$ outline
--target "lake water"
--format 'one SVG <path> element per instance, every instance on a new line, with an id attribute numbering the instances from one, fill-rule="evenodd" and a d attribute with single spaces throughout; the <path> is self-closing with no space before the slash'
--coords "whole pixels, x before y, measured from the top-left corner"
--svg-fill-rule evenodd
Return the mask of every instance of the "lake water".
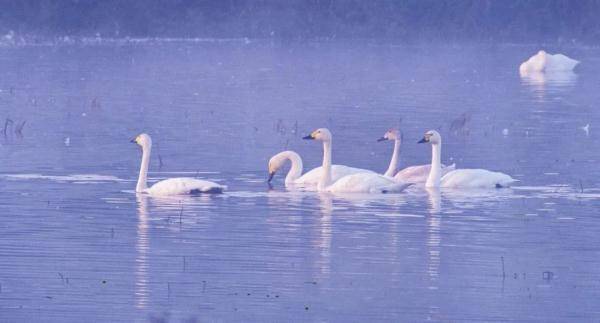
<path id="1" fill-rule="evenodd" d="M 600 129 L 600 48 L 547 47 L 583 61 L 575 74 L 519 77 L 518 65 L 541 48 L 537 46 L 495 45 L 394 45 L 368 42 L 283 44 L 243 40 L 90 40 L 0 46 L 0 123 L 0 186 L 0 321 L 155 321 L 187 322 L 198 321 L 494 321 L 498 320 L 591 321 L 600 318 L 600 167 L 600 143 L 596 129 Z M 428 191 L 416 186 L 401 194 L 344 196 L 286 191 L 279 173 L 271 188 L 266 184 L 268 158 L 283 149 L 293 149 L 303 156 L 305 167 L 317 167 L 321 160 L 321 145 L 300 138 L 319 126 L 330 128 L 334 137 L 334 162 L 384 172 L 391 156 L 392 144 L 375 142 L 389 127 L 400 127 L 404 135 L 401 162 L 403 166 L 430 162 L 430 146 L 415 144 L 427 129 L 439 129 L 444 139 L 443 161 L 464 168 L 484 168 L 508 173 L 521 181 L 516 188 L 485 191 Z M 152 134 L 155 144 L 150 170 L 152 179 L 184 175 L 212 180 L 230 186 L 224 195 L 159 199 L 133 194 L 141 153 L 129 140 L 142 131 Z"/>

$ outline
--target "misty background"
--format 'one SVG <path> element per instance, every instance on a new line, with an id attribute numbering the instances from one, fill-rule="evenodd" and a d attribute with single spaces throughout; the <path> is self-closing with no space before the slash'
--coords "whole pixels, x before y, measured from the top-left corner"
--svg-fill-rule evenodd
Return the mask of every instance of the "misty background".
<path id="1" fill-rule="evenodd" d="M 309 40 L 367 38 L 409 41 L 444 41 L 583 43 L 593 43 L 600 40 L 600 1 L 588 0 L 522 0 L 512 1 L 478 0 L 413 0 L 399 1 L 387 0 L 373 1 L 351 0 L 230 0 L 216 1 L 156 0 L 104 1 L 82 0 L 2 0 L 0 4 L 0 32 L 10 38 L 15 36 L 27 39 L 43 39 L 68 36 L 89 37 L 152 37 L 267 38 L 296 41 Z"/>

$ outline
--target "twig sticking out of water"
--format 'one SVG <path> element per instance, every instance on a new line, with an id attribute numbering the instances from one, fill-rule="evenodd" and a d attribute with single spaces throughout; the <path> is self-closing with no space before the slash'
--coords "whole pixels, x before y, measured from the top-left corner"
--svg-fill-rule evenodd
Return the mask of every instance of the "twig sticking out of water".
<path id="1" fill-rule="evenodd" d="M 583 193 L 584 189 L 583 188 L 582 182 L 583 181 L 579 180 L 580 189 L 580 193 Z"/>
<path id="2" fill-rule="evenodd" d="M 280 134 L 283 135 L 286 133 L 286 128 L 282 119 L 278 119 L 277 123 L 275 127 L 275 131 Z"/>
<path id="3" fill-rule="evenodd" d="M 15 133 L 18 137 L 22 138 L 23 136 L 22 131 L 27 121 L 25 119 L 24 121 L 18 124 L 17 125 L 15 129 Z"/>
<path id="4" fill-rule="evenodd" d="M 98 97 L 94 97 L 91 102 L 91 108 L 93 109 L 97 109 L 101 108 L 101 105 L 99 101 Z"/>
<path id="5" fill-rule="evenodd" d="M 181 257 L 183 258 L 183 272 L 186 272 L 186 266 L 187 266 L 186 262 L 186 258 L 185 256 Z"/>
<path id="6" fill-rule="evenodd" d="M 504 257 L 502 256 L 501 255 L 502 270 L 502 274 L 503 280 L 504 280 L 506 276 L 505 271 Z"/>
<path id="7" fill-rule="evenodd" d="M 542 274 L 542 276 L 543 280 L 548 281 L 549 281 L 553 279 L 554 273 L 551 271 L 544 271 Z"/>
<path id="8" fill-rule="evenodd" d="M 163 165 L 164 165 L 161 154 L 160 155 L 159 145 L 157 142 L 156 146 L 157 154 L 159 162 L 159 170 L 162 169 Z"/>
<path id="9" fill-rule="evenodd" d="M 13 125 L 14 124 L 13 120 L 9 119 L 11 118 L 6 118 L 4 127 L 3 132 L 3 134 L 6 138 L 7 134 L 7 131 L 8 127 Z"/>
<path id="10" fill-rule="evenodd" d="M 471 117 L 470 113 L 466 112 L 462 114 L 457 118 L 451 122 L 450 127 L 450 132 L 456 135 L 460 135 L 459 134 L 467 136 L 469 135 L 468 122 L 470 121 Z"/>
<path id="11" fill-rule="evenodd" d="M 182 204 L 179 216 L 179 223 L 181 227 L 182 224 L 182 218 L 183 210 L 183 206 Z"/>

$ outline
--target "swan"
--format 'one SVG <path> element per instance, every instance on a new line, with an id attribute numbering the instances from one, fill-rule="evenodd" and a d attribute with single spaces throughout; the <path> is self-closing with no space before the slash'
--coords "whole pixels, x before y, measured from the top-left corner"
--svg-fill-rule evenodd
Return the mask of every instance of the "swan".
<path id="1" fill-rule="evenodd" d="M 321 191 L 337 193 L 385 193 L 400 192 L 412 184 L 395 181 L 393 178 L 388 177 L 372 172 L 363 172 L 349 175 L 342 177 L 334 182 L 332 179 L 331 151 L 332 143 L 332 136 L 330 131 L 325 128 L 320 128 L 302 138 L 308 140 L 317 140 L 322 141 L 324 150 L 321 177 L 317 185 L 317 190 Z"/>
<path id="2" fill-rule="evenodd" d="M 147 185 L 147 174 L 149 165 L 152 142 L 151 138 L 148 134 L 142 133 L 130 141 L 142 147 L 142 160 L 138 179 L 136 187 L 136 193 L 147 193 L 150 195 L 158 196 L 179 195 L 185 195 L 205 193 L 222 193 L 227 187 L 216 183 L 208 181 L 191 178 L 172 178 L 160 181 L 149 187 Z"/>
<path id="3" fill-rule="evenodd" d="M 269 174 L 268 183 L 272 180 L 277 171 L 289 160 L 291 162 L 291 166 L 285 179 L 285 186 L 299 185 L 316 186 L 322 174 L 322 167 L 315 168 L 302 175 L 303 167 L 303 163 L 300 155 L 293 151 L 284 151 L 275 155 L 269 160 L 268 167 Z M 332 181 L 336 181 L 340 178 L 348 175 L 363 172 L 373 172 L 369 170 L 350 167 L 342 165 L 332 165 Z"/>
<path id="4" fill-rule="evenodd" d="M 541 49 L 538 53 L 527 60 L 520 65 L 519 70 L 521 75 L 527 75 L 534 72 L 548 72 L 565 71 L 569 71 L 573 70 L 575 66 L 580 62 L 570 58 L 562 54 L 549 54 L 542 50 Z"/>
<path id="5" fill-rule="evenodd" d="M 389 129 L 382 137 L 377 140 L 379 142 L 394 140 L 394 147 L 391 161 L 388 168 L 384 174 L 384 176 L 394 177 L 395 180 L 413 183 L 425 183 L 430 172 L 431 168 L 431 164 L 411 166 L 405 168 L 397 172 L 397 168 L 399 161 L 400 147 L 402 140 L 402 134 L 396 129 Z M 455 169 L 456 165 L 454 164 L 447 166 L 441 163 L 442 171 L 442 176 L 450 171 Z"/>
<path id="6" fill-rule="evenodd" d="M 442 142 L 440 134 L 434 130 L 429 130 L 418 143 L 430 143 L 432 146 L 432 156 L 431 169 L 425 186 L 435 188 L 439 187 L 470 188 L 496 188 L 507 187 L 517 181 L 507 174 L 481 169 L 460 169 L 451 171 L 442 177 L 441 173 L 441 150 Z"/>

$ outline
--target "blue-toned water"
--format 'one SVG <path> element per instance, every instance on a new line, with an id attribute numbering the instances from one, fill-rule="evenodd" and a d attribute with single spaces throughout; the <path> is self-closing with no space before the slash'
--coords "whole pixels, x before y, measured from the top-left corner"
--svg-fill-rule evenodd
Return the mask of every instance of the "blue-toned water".
<path id="1" fill-rule="evenodd" d="M 600 49 L 579 47 L 545 48 L 551 52 L 559 51 L 582 61 L 575 74 L 519 77 L 518 65 L 539 50 L 537 46 L 441 45 L 399 45 L 353 42 L 282 44 L 248 40 L 186 41 L 139 40 L 71 42 L 0 46 L 0 224 L 0 321 L 175 321 L 506 321 L 594 321 L 600 317 L 600 196 L 599 89 Z M 375 142 L 391 127 L 400 127 L 404 135 L 401 162 L 403 166 L 430 162 L 430 146 L 415 144 L 428 129 L 439 129 L 444 139 L 443 161 L 463 168 L 472 167 L 503 171 L 521 180 L 516 188 L 486 191 L 429 191 L 415 186 L 402 194 L 341 196 L 285 190 L 282 175 L 278 173 L 271 189 L 266 183 L 268 158 L 283 149 L 293 149 L 302 155 L 306 168 L 320 165 L 322 146 L 300 138 L 319 126 L 333 131 L 333 162 L 384 172 L 391 156 L 392 144 Z M 142 131 L 152 134 L 155 144 L 150 170 L 152 179 L 180 176 L 200 177 L 230 186 L 226 195 L 153 199 L 133 193 L 141 152 L 128 141 Z"/>

